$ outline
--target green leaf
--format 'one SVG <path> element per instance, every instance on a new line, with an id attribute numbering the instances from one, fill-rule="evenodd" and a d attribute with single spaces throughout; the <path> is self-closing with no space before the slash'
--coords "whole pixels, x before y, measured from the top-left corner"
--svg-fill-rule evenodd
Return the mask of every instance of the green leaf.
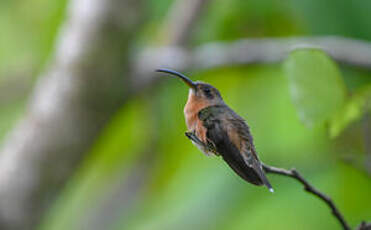
<path id="1" fill-rule="evenodd" d="M 310 126 L 322 123 L 331 118 L 337 110 L 341 108 L 345 100 L 346 94 L 345 84 L 342 79 L 341 74 L 336 64 L 326 53 L 318 49 L 298 49 L 291 52 L 284 64 L 284 70 L 288 78 L 291 96 L 294 103 L 298 111 L 301 121 Z"/>
<path id="2" fill-rule="evenodd" d="M 371 107 L 371 84 L 366 86 L 362 87 L 353 94 L 351 98 L 349 98 L 342 108 L 341 108 L 329 122 L 329 133 L 331 138 L 335 138 L 350 124 L 362 118 L 362 117 L 366 111 L 370 111 Z"/>

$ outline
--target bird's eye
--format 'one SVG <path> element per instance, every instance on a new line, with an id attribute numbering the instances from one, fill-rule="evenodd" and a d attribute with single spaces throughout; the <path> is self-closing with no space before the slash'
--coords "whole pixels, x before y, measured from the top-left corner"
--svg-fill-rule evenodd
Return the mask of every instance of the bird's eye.
<path id="1" fill-rule="evenodd" d="M 211 98 L 213 98 L 213 96 L 211 92 L 210 88 L 204 88 L 203 91 L 206 97 Z"/>

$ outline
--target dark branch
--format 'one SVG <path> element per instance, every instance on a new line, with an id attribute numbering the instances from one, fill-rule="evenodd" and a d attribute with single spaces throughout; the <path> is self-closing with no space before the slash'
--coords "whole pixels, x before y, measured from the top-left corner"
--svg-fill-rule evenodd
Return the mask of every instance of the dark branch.
<path id="1" fill-rule="evenodd" d="M 329 206 L 332 211 L 332 213 L 342 226 L 344 230 L 349 230 L 351 229 L 347 222 L 346 221 L 343 216 L 335 205 L 331 198 L 330 198 L 326 195 L 318 190 L 310 184 L 307 180 L 302 177 L 296 169 L 294 169 L 288 170 L 274 167 L 263 164 L 263 168 L 266 173 L 270 173 L 282 175 L 290 177 L 295 179 L 299 181 L 304 186 L 304 190 L 316 196 L 323 201 Z"/>

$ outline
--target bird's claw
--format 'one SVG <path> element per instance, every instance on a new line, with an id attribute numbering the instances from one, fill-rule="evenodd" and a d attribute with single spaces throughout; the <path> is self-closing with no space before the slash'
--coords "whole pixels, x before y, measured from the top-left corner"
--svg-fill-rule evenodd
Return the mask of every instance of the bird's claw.
<path id="1" fill-rule="evenodd" d="M 185 135 L 192 141 L 198 144 L 203 145 L 204 145 L 202 141 L 195 135 L 194 131 L 192 132 L 188 131 L 190 132 L 185 132 Z"/>

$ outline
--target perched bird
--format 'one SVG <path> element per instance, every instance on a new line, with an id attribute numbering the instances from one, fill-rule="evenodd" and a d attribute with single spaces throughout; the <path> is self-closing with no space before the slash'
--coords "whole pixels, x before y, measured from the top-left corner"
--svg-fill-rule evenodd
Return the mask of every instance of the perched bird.
<path id="1" fill-rule="evenodd" d="M 195 82 L 182 74 L 172 70 L 166 69 L 158 69 L 155 71 L 174 75 L 184 81 L 190 88 L 187 102 L 184 109 L 186 123 L 188 130 L 185 134 L 201 151 L 207 155 L 214 155 L 221 156 L 228 165 L 243 179 L 255 185 L 265 185 L 273 193 L 273 189 L 265 175 L 260 161 L 257 155 L 249 128 L 245 121 L 241 117 L 225 104 L 220 93 L 216 88 L 209 84 L 197 81 Z"/>

